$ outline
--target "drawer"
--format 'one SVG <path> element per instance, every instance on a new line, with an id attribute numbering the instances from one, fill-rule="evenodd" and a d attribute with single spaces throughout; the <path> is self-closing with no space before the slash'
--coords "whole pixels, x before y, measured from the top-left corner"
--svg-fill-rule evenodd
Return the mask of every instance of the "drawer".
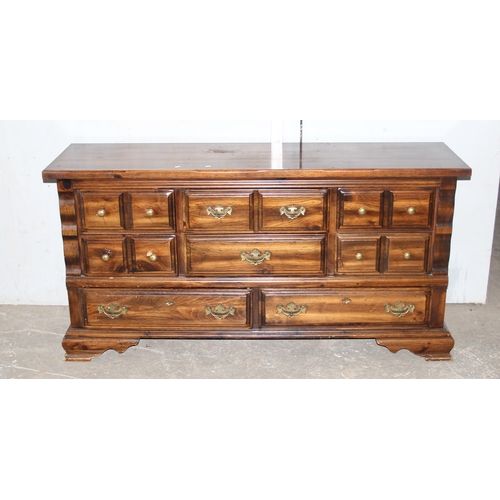
<path id="1" fill-rule="evenodd" d="M 264 237 L 220 237 L 216 239 L 198 236 L 186 236 L 187 267 L 188 276 L 248 276 L 271 275 L 287 276 L 308 275 L 325 275 L 325 236 L 306 236 L 298 235 L 293 237 L 282 236 L 271 239 Z"/>
<path id="2" fill-rule="evenodd" d="M 388 257 L 387 268 L 387 272 L 402 273 L 406 272 L 417 273 L 427 273 L 431 267 L 429 261 L 429 253 L 430 235 L 406 235 L 404 236 L 387 236 Z"/>
<path id="3" fill-rule="evenodd" d="M 432 225 L 434 190 L 430 189 L 422 189 L 420 190 L 394 190 L 390 192 L 391 206 L 389 221 L 389 227 L 399 228 L 404 227 L 409 227 L 413 228 L 417 227 L 428 228 Z"/>
<path id="4" fill-rule="evenodd" d="M 208 192 L 203 190 L 187 190 L 184 195 L 185 207 L 185 222 L 187 231 L 220 232 L 231 232 L 229 231 L 248 232 L 253 231 L 253 191 L 234 191 L 216 190 Z"/>
<path id="5" fill-rule="evenodd" d="M 84 237 L 82 240 L 82 267 L 84 274 L 109 274 L 122 273 L 126 271 L 125 254 L 125 238 L 121 237 L 91 238 Z"/>
<path id="6" fill-rule="evenodd" d="M 348 273 L 370 274 L 379 273 L 379 268 L 381 245 L 381 241 L 380 237 L 354 236 L 337 236 L 337 273 L 341 274 Z"/>
<path id="7" fill-rule="evenodd" d="M 132 266 L 132 271 L 139 273 L 151 273 L 176 274 L 176 254 L 175 235 L 159 238 L 135 237 L 130 238 L 131 244 Z"/>
<path id="8" fill-rule="evenodd" d="M 142 230 L 153 229 L 159 229 L 174 230 L 174 198 L 173 191 L 169 190 L 151 192 L 127 193 L 126 197 L 133 228 Z"/>
<path id="9" fill-rule="evenodd" d="M 123 225 L 120 210 L 120 202 L 121 194 L 117 193 L 93 193 L 79 192 L 77 198 L 80 208 L 81 214 L 82 228 L 85 230 L 99 229 L 110 230 L 122 229 Z"/>
<path id="10" fill-rule="evenodd" d="M 258 195 L 260 208 L 259 231 L 325 231 L 327 222 L 326 190 L 307 190 L 261 190 Z"/>
<path id="11" fill-rule="evenodd" d="M 138 328 L 163 329 L 180 328 L 211 329 L 224 330 L 236 328 L 251 328 L 251 296 L 249 290 L 202 290 L 191 291 L 181 290 L 149 290 L 144 292 L 120 290 L 92 290 L 88 289 L 83 292 L 86 315 L 86 326 L 94 328 Z"/>
<path id="12" fill-rule="evenodd" d="M 405 289 L 391 290 L 378 289 L 369 291 L 355 290 L 332 291 L 318 290 L 262 290 L 262 315 L 261 319 L 263 326 L 309 326 L 314 327 L 318 326 L 380 324 L 421 324 L 427 322 L 427 314 L 430 291 L 418 289 Z"/>
<path id="13" fill-rule="evenodd" d="M 338 227 L 342 229 L 347 228 L 381 228 L 383 223 L 383 208 L 384 190 L 338 190 L 339 205 L 338 216 Z"/>

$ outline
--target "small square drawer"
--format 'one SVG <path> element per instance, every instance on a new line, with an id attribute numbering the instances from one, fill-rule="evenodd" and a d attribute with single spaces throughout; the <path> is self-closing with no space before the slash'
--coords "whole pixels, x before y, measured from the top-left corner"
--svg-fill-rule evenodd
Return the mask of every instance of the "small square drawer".
<path id="1" fill-rule="evenodd" d="M 259 197 L 260 210 L 259 231 L 324 231 L 326 227 L 327 212 L 326 203 L 326 190 L 259 190 Z"/>
<path id="2" fill-rule="evenodd" d="M 91 193 L 79 192 L 78 199 L 81 210 L 82 218 L 82 225 L 84 230 L 92 230 L 97 229 L 110 230 L 121 229 L 123 225 L 120 212 L 120 203 L 121 193 Z"/>
<path id="3" fill-rule="evenodd" d="M 87 289 L 85 293 L 86 326 L 94 328 L 118 329 L 134 328 L 163 329 L 167 330 L 192 328 L 198 330 L 209 329 L 226 330 L 251 327 L 251 295 L 249 290 L 154 290 L 140 291 L 103 289 L 99 290 Z"/>
<path id="4" fill-rule="evenodd" d="M 424 189 L 420 190 L 395 190 L 390 192 L 391 202 L 391 207 L 389 219 L 389 227 L 393 227 L 397 228 L 406 226 L 414 228 L 416 227 L 429 228 L 432 224 L 434 190 L 430 189 Z"/>
<path id="5" fill-rule="evenodd" d="M 259 276 L 274 275 L 282 276 L 325 275 L 325 236 L 298 236 L 292 237 L 282 236 L 271 239 L 264 237 L 224 237 L 212 238 L 197 236 L 190 236 L 186 237 L 187 255 L 187 276 Z"/>
<path id="6" fill-rule="evenodd" d="M 187 190 L 185 193 L 185 222 L 187 231 L 220 232 L 228 232 L 232 231 L 249 232 L 253 230 L 253 191 L 241 191 L 213 190 L 209 192 L 202 190 Z"/>
<path id="7" fill-rule="evenodd" d="M 172 190 L 147 193 L 128 193 L 127 199 L 131 215 L 133 228 L 142 230 L 149 229 L 168 229 L 173 230 L 174 226 L 174 213 L 173 205 L 174 196 Z"/>
<path id="8" fill-rule="evenodd" d="M 262 301 L 261 322 L 263 326 L 284 327 L 297 326 L 326 327 L 334 325 L 363 324 L 421 324 L 427 321 L 427 306 L 429 298 L 429 291 L 420 289 L 412 289 L 342 290 L 270 290 L 263 289 L 262 294 Z"/>
<path id="9" fill-rule="evenodd" d="M 429 257 L 429 247 L 430 235 L 418 235 L 392 236 L 387 236 L 388 246 L 388 255 L 387 272 L 391 273 L 403 273 L 407 272 L 416 273 L 426 273 L 430 270 Z"/>
<path id="10" fill-rule="evenodd" d="M 176 274 L 175 249 L 175 235 L 159 238 L 135 237 L 130 237 L 132 252 L 132 271 L 142 273 L 153 273 Z"/>
<path id="11" fill-rule="evenodd" d="M 339 198 L 338 227 L 342 229 L 347 228 L 382 228 L 383 210 L 382 212 L 384 191 L 380 190 L 373 191 L 367 190 L 339 190 L 338 193 Z"/>
<path id="12" fill-rule="evenodd" d="M 117 238 L 112 237 L 100 238 L 88 238 L 84 237 L 82 240 L 83 253 L 82 251 L 82 266 L 84 274 L 106 274 L 104 275 L 126 272 L 126 266 L 124 257 L 125 253 L 125 240 L 123 237 Z"/>
<path id="13" fill-rule="evenodd" d="M 380 237 L 337 236 L 337 271 L 339 274 L 348 273 L 367 273 L 371 274 L 379 272 L 380 250 Z"/>

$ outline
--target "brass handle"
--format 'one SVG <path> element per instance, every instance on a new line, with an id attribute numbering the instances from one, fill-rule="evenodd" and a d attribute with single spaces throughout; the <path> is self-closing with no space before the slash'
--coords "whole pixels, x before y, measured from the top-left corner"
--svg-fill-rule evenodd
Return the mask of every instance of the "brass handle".
<path id="1" fill-rule="evenodd" d="M 284 215 L 288 218 L 293 220 L 306 213 L 306 208 L 302 206 L 300 208 L 293 204 L 286 208 L 285 206 L 281 206 L 279 210 L 280 215 Z"/>
<path id="2" fill-rule="evenodd" d="M 414 207 L 410 207 L 407 209 L 407 213 L 410 215 L 414 215 L 416 213 L 416 209 Z"/>
<path id="3" fill-rule="evenodd" d="M 362 216 L 366 215 L 367 211 L 364 207 L 360 207 L 358 210 L 358 214 L 361 216 Z"/>
<path id="4" fill-rule="evenodd" d="M 245 251 L 241 251 L 240 256 L 242 261 L 246 261 L 252 264 L 257 265 L 261 263 L 265 260 L 270 260 L 272 255 L 270 251 L 266 251 L 262 253 L 257 249 L 253 249 L 249 254 Z"/>
<path id="5" fill-rule="evenodd" d="M 355 256 L 356 260 L 360 261 L 364 259 L 364 257 L 362 253 L 358 252 Z"/>
<path id="6" fill-rule="evenodd" d="M 398 301 L 400 302 L 396 302 L 394 306 L 389 305 L 391 304 L 386 304 L 385 307 L 385 311 L 394 315 L 394 316 L 401 317 L 411 312 L 414 312 L 415 306 L 415 305 L 410 303 L 406 306 L 404 302 Z"/>
<path id="7" fill-rule="evenodd" d="M 284 306 L 282 304 L 278 304 L 276 310 L 277 313 L 281 313 L 288 317 L 291 317 L 296 316 L 302 313 L 306 313 L 307 309 L 306 305 L 303 304 L 299 306 L 294 303 L 295 302 L 291 302 Z"/>
<path id="8" fill-rule="evenodd" d="M 410 252 L 405 252 L 403 257 L 404 257 L 405 260 L 409 260 L 413 257 L 412 256 Z"/>
<path id="9" fill-rule="evenodd" d="M 174 301 L 169 299 L 169 301 L 168 299 L 165 303 L 166 306 L 170 306 L 169 307 L 174 305 Z"/>
<path id="10" fill-rule="evenodd" d="M 105 209 L 99 209 L 97 212 L 97 216 L 100 217 L 105 217 L 106 213 Z"/>
<path id="11" fill-rule="evenodd" d="M 351 299 L 346 297 L 347 298 L 344 298 L 340 301 L 344 304 L 349 304 L 351 301 Z"/>
<path id="12" fill-rule="evenodd" d="M 206 306 L 205 309 L 206 315 L 212 315 L 214 318 L 222 320 L 223 319 L 230 315 L 234 316 L 235 312 L 235 307 L 232 306 L 226 307 L 222 304 L 218 304 L 213 308 L 210 306 Z"/>
<path id="13" fill-rule="evenodd" d="M 212 209 L 211 205 L 206 207 L 207 214 L 212 216 L 218 219 L 222 219 L 223 218 L 227 215 L 231 215 L 232 213 L 232 208 L 233 207 L 229 206 L 225 208 L 221 205 L 217 204 Z"/>
<path id="14" fill-rule="evenodd" d="M 110 318 L 115 319 L 121 315 L 126 314 L 128 310 L 127 306 L 123 306 L 121 307 L 119 306 L 115 303 L 111 303 L 107 306 L 101 305 L 98 306 L 98 313 L 100 314 L 104 314 Z"/>
<path id="15" fill-rule="evenodd" d="M 145 213 L 147 217 L 153 217 L 155 213 L 153 209 L 151 208 L 150 208 L 146 210 Z"/>
<path id="16" fill-rule="evenodd" d="M 109 253 L 105 253 L 101 255 L 101 257 L 102 261 L 107 262 L 109 261 L 110 257 L 111 257 Z"/>

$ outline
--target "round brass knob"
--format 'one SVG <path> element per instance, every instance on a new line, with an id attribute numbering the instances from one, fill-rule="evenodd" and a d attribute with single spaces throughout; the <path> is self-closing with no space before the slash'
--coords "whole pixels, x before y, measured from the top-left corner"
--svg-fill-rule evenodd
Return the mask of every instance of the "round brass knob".
<path id="1" fill-rule="evenodd" d="M 362 253 L 358 252 L 355 256 L 356 260 L 361 261 L 359 260 L 363 260 L 363 258 L 364 258 Z"/>
<path id="2" fill-rule="evenodd" d="M 414 207 L 410 207 L 407 209 L 407 213 L 410 215 L 414 215 L 416 212 L 415 208 Z"/>
<path id="3" fill-rule="evenodd" d="M 155 262 L 157 259 L 157 255 L 153 253 L 152 252 L 149 256 L 149 259 L 153 262 Z"/>
<path id="4" fill-rule="evenodd" d="M 97 212 L 97 216 L 100 217 L 104 217 L 106 215 L 106 211 L 103 209 L 99 209 Z"/>
<path id="5" fill-rule="evenodd" d="M 110 257 L 111 256 L 107 253 L 105 253 L 101 255 L 101 259 L 105 262 L 109 261 Z"/>
<path id="6" fill-rule="evenodd" d="M 154 210 L 151 208 L 150 208 L 145 211 L 147 217 L 153 217 L 154 215 Z"/>
<path id="7" fill-rule="evenodd" d="M 367 212 L 365 208 L 364 207 L 360 207 L 358 210 L 358 214 L 361 216 L 366 215 Z"/>
<path id="8" fill-rule="evenodd" d="M 409 260 L 413 257 L 412 256 L 410 252 L 405 252 L 404 254 L 404 258 L 405 260 Z"/>

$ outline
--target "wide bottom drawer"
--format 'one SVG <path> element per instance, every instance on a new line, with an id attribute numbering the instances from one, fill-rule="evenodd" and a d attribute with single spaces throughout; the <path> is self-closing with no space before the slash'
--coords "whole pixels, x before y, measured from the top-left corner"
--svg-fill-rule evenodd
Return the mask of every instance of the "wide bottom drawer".
<path id="1" fill-rule="evenodd" d="M 300 326 L 309 327 L 320 326 L 378 324 L 425 324 L 428 320 L 428 306 L 430 291 L 425 289 L 371 290 L 334 290 L 330 291 L 320 290 L 284 290 L 262 290 L 262 296 L 261 325 L 266 326 L 281 326 L 285 327 Z"/>
<path id="2" fill-rule="evenodd" d="M 141 329 L 168 328 L 188 328 L 220 330 L 236 328 L 251 328 L 250 290 L 227 290 L 222 291 L 206 290 L 189 291 L 185 290 L 148 290 L 143 292 L 122 290 L 101 290 L 85 290 L 84 295 L 86 318 L 86 326 L 93 328 L 137 328 Z"/>

